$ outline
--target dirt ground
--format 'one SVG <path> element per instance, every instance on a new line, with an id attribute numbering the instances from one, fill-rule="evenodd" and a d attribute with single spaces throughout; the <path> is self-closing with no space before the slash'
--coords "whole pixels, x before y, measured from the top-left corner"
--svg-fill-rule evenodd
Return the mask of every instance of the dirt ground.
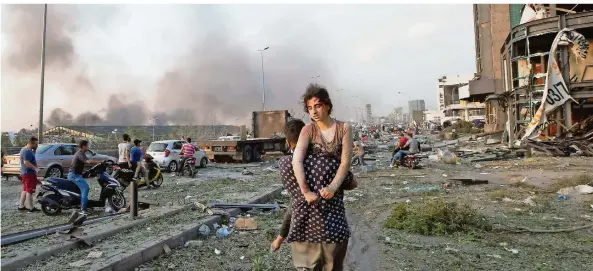
<path id="1" fill-rule="evenodd" d="M 168 173 L 162 186 L 156 189 L 140 188 L 139 193 L 140 198 L 160 203 L 161 206 L 153 208 L 175 208 L 184 204 L 184 198 L 186 202 L 197 201 L 205 203 L 216 201 L 221 202 L 241 202 L 268 191 L 278 185 L 273 176 L 274 172 L 263 165 L 250 170 L 254 175 L 242 175 L 243 168 L 222 165 L 201 170 L 196 179 L 171 177 Z M 10 183 L 2 183 L 2 226 L 3 234 L 54 225 L 67 222 L 70 212 L 66 211 L 61 215 L 54 217 L 47 216 L 42 213 L 21 213 L 16 211 L 15 203 L 20 187 L 17 183 Z M 208 214 L 189 210 L 176 215 L 154 221 L 140 229 L 135 229 L 122 233 L 102 242 L 103 247 L 108 247 L 104 256 L 108 256 L 109 244 L 117 244 L 118 249 L 124 250 L 137 245 L 137 241 L 146 241 L 146 236 L 154 237 L 168 232 L 175 228 L 194 222 Z M 63 241 L 58 235 L 49 235 L 22 243 L 2 248 L 2 259 L 11 258 L 24 251 L 43 246 L 51 246 Z M 38 264 L 50 266 L 54 265 L 58 266 L 88 252 L 83 249 L 71 252 L 66 255 L 60 255 L 51 261 Z M 85 227 L 85 231 L 92 231 L 93 227 L 98 227 L 108 222 L 102 222 L 94 225 Z M 103 210 L 95 209 L 91 216 L 104 216 Z M 95 191 L 91 189 L 90 199 L 94 196 Z M 91 187 L 95 184 L 90 179 Z M 123 217 L 115 220 L 125 220 Z M 30 268 L 40 267 L 35 265 Z"/>
<path id="2" fill-rule="evenodd" d="M 568 195 L 568 199 L 556 199 L 556 191 L 561 188 L 592 181 L 593 157 L 537 157 L 498 161 L 448 165 L 423 159 L 423 169 L 391 169 L 386 167 L 388 152 L 372 154 L 376 159 L 373 171 L 363 172 L 357 167 L 352 169 L 358 177 L 359 188 L 347 192 L 345 197 L 348 219 L 352 233 L 349 243 L 347 270 L 591 270 L 591 256 L 593 252 L 593 228 L 557 233 L 515 233 L 511 231 L 520 227 L 535 229 L 564 229 L 593 223 L 593 195 Z M 294 270 L 291 263 L 289 245 L 285 243 L 279 252 L 270 252 L 270 244 L 277 234 L 281 223 L 283 212 L 253 214 L 259 229 L 245 232 L 234 231 L 227 238 L 218 238 L 215 234 L 189 242 L 187 246 L 173 251 L 141 266 L 136 270 Z M 160 189 L 140 191 L 143 198 L 170 204 L 188 195 L 195 195 L 204 201 L 249 198 L 263 189 L 281 184 L 272 160 L 266 163 L 245 166 L 255 175 L 242 175 L 243 166 L 216 165 L 201 171 L 198 180 L 176 179 L 168 178 Z M 493 231 L 472 230 L 446 235 L 427 236 L 386 228 L 384 222 L 390 218 L 395 203 L 414 205 L 436 199 L 465 204 L 486 218 L 487 222 L 493 225 Z M 136 245 L 143 236 L 159 236 L 174 225 L 182 225 L 191 222 L 185 214 L 156 221 L 146 228 L 113 237 L 93 248 L 107 251 L 116 244 Z M 56 260 L 30 266 L 30 271 L 45 265 L 57 267 L 66 262 L 84 257 L 92 249 L 80 249 L 61 256 Z M 2 188 L 3 213 L 2 226 L 18 223 L 40 220 L 42 215 L 16 214 L 19 222 L 5 222 L 5 184 Z M 470 178 L 487 180 L 488 184 L 466 186 L 450 178 Z M 35 222 L 33 228 L 48 223 Z M 283 196 L 280 201 L 288 203 L 289 199 Z"/>
<path id="3" fill-rule="evenodd" d="M 439 162 L 424 161 L 426 167 L 417 170 L 391 169 L 381 166 L 372 172 L 362 173 L 356 167 L 360 187 L 353 191 L 346 192 L 348 218 L 352 233 L 349 243 L 347 270 L 591 270 L 590 258 L 593 253 L 593 228 L 563 233 L 513 233 L 506 231 L 477 231 L 463 232 L 445 236 L 425 236 L 384 228 L 385 221 L 389 218 L 394 204 L 407 201 L 412 204 L 439 198 L 460 203 L 465 203 L 487 217 L 494 224 L 506 229 L 522 226 L 534 229 L 552 229 L 569 228 L 593 222 L 593 195 L 571 196 L 566 200 L 557 200 L 555 192 L 570 180 L 581 178 L 593 164 L 593 159 L 577 157 L 562 158 L 544 157 L 536 157 L 505 161 L 483 162 L 477 169 L 475 164 L 446 165 Z M 256 217 L 260 229 L 254 232 L 234 233 L 224 240 L 213 236 L 196 242 L 194 246 L 173 251 L 142 266 L 139 270 L 294 270 L 291 264 L 289 247 L 286 243 L 278 253 L 270 253 L 269 246 L 277 233 L 283 217 L 279 214 Z M 448 179 L 471 177 L 488 180 L 489 184 L 464 186 Z M 520 202 L 531 196 L 535 206 Z M 452 183 L 447 190 L 442 185 L 447 182 Z M 375 156 L 389 157 L 387 153 L 380 153 Z M 214 249 L 220 250 L 221 254 L 215 254 Z M 375 164 L 388 164 L 384 161 Z"/>

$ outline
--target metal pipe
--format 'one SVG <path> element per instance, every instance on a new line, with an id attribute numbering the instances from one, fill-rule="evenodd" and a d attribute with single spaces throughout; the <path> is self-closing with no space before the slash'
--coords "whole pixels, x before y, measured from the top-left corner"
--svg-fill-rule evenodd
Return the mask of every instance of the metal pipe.
<path id="1" fill-rule="evenodd" d="M 56 233 L 56 232 L 68 230 L 72 228 L 72 224 L 62 224 L 60 225 L 50 226 L 48 227 L 37 229 L 21 232 L 9 234 L 1 236 L 0 241 L 0 246 L 7 246 L 23 242 L 32 239 Z M 81 225 L 87 225 L 96 223 L 101 222 L 120 215 L 125 214 L 123 213 L 114 214 L 95 218 L 84 221 Z"/>
<path id="2" fill-rule="evenodd" d="M 277 203 L 273 204 L 251 204 L 231 203 L 212 203 L 208 204 L 209 209 L 210 208 L 231 208 L 252 209 L 279 209 L 280 207 Z"/>
<path id="3" fill-rule="evenodd" d="M 40 102 L 39 117 L 38 136 L 39 143 L 43 143 L 43 122 L 44 100 L 44 87 L 45 65 L 46 43 L 46 35 L 47 13 L 47 4 L 44 5 L 43 22 L 42 47 L 41 58 L 41 68 L 40 91 Z"/>

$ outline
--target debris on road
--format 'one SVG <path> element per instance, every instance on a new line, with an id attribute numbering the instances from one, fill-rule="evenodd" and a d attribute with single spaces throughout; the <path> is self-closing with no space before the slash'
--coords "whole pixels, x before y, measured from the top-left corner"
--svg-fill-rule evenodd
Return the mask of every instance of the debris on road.
<path id="1" fill-rule="evenodd" d="M 481 180 L 470 178 L 451 178 L 450 180 L 454 181 L 458 181 L 462 182 L 463 185 L 473 185 L 484 184 L 488 184 L 488 180 Z"/>
<path id="2" fill-rule="evenodd" d="M 235 222 L 235 228 L 239 230 L 254 230 L 258 229 L 255 219 L 251 218 L 238 218 Z"/>
<path id="3" fill-rule="evenodd" d="M 102 251 L 91 251 L 87 256 L 87 258 L 92 258 L 94 259 L 101 258 L 103 253 Z"/>

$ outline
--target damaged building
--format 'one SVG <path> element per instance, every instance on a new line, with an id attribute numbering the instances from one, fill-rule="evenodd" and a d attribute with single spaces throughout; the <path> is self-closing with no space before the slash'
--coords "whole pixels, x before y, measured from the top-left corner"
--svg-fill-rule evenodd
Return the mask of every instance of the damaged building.
<path id="1" fill-rule="evenodd" d="M 471 75 L 441 76 L 438 80 L 438 98 L 437 96 L 438 111 L 442 114 L 439 116 L 433 116 L 438 118 L 443 122 L 447 121 L 454 122 L 461 120 L 471 122 L 477 120 L 481 121 L 485 119 L 485 106 L 482 99 L 476 99 L 476 96 L 471 96 L 469 91 L 470 83 L 477 75 L 473 74 Z"/>
<path id="2" fill-rule="evenodd" d="M 488 97 L 489 104 L 496 104 L 505 111 L 508 121 L 508 143 L 534 134 L 541 138 L 563 136 L 572 136 L 571 129 L 574 125 L 593 115 L 593 33 L 593 9 L 593 5 L 525 5 L 522 10 L 521 22 L 511 29 L 500 49 L 500 55 L 502 70 L 502 91 Z M 545 91 L 547 79 L 549 85 Z M 542 100 L 547 102 L 542 106 Z"/>

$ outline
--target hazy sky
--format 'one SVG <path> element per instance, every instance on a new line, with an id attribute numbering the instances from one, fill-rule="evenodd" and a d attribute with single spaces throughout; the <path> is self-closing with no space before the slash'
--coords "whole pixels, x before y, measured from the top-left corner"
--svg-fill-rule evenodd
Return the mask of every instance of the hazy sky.
<path id="1" fill-rule="evenodd" d="M 161 123 L 244 123 L 252 110 L 260 110 L 262 98 L 261 58 L 257 49 L 270 46 L 264 54 L 266 109 L 291 109 L 300 117 L 303 112 L 298 100 L 313 76 L 321 76 L 316 80 L 327 87 L 334 102 L 336 118 L 350 120 L 365 103 L 372 103 L 373 115 L 386 115 L 395 107 L 405 105 L 408 99 L 424 99 L 429 110 L 436 108 L 436 81 L 439 76 L 475 73 L 475 59 L 471 5 L 402 5 L 49 5 L 46 66 L 45 119 L 55 124 L 71 124 L 79 114 L 87 112 L 104 123 L 128 125 L 152 123 L 153 116 L 158 116 Z M 1 130 L 5 131 L 38 125 L 41 31 L 43 5 L 13 6 L 2 5 L 2 22 Z M 77 121 L 90 122 L 87 116 Z"/>

